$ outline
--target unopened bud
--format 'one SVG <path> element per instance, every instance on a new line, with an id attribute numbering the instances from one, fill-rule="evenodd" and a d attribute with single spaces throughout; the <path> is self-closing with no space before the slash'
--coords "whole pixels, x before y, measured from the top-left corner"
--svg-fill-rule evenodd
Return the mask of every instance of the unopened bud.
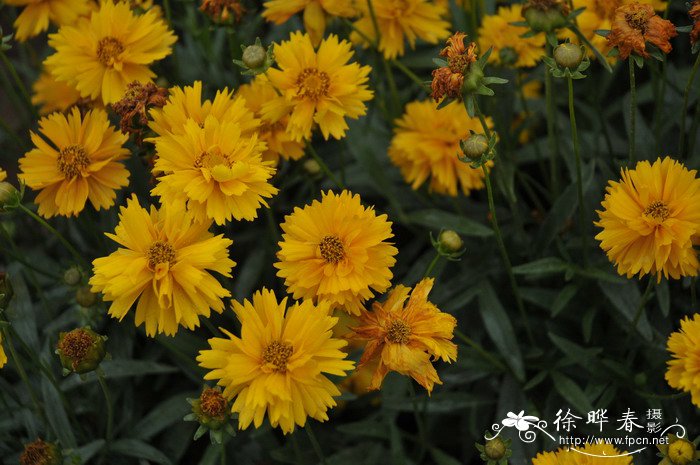
<path id="1" fill-rule="evenodd" d="M 307 159 L 303 164 L 304 169 L 309 175 L 314 176 L 318 175 L 321 171 L 321 168 L 319 164 L 316 160 L 312 159 Z"/>
<path id="2" fill-rule="evenodd" d="M 489 140 L 484 134 L 472 133 L 467 139 L 460 141 L 460 148 L 466 157 L 472 160 L 478 160 L 487 152 L 489 145 Z"/>
<path id="3" fill-rule="evenodd" d="M 460 236 L 453 230 L 443 230 L 438 237 L 438 243 L 441 248 L 444 252 L 452 254 L 461 251 L 464 246 L 464 243 Z"/>
<path id="4" fill-rule="evenodd" d="M 74 286 L 80 283 L 82 277 L 82 273 L 78 267 L 72 267 L 65 271 L 63 275 L 63 279 L 66 284 L 70 286 Z"/>
<path id="5" fill-rule="evenodd" d="M 499 438 L 497 437 L 486 442 L 484 446 L 484 452 L 487 457 L 492 460 L 496 461 L 500 460 L 505 457 L 508 448 L 504 442 Z"/>
<path id="6" fill-rule="evenodd" d="M 556 62 L 559 66 L 574 70 L 578 68 L 584 57 L 584 50 L 582 46 L 570 43 L 562 43 L 554 49 L 553 55 Z"/>
<path id="7" fill-rule="evenodd" d="M 63 462 L 63 456 L 57 444 L 45 442 L 41 439 L 37 439 L 37 440 L 24 446 L 24 450 L 20 456 L 19 461 L 21 465 L 61 465 Z"/>
<path id="8" fill-rule="evenodd" d="M 242 55 L 242 60 L 245 65 L 249 68 L 253 69 L 262 67 L 265 63 L 267 53 L 264 47 L 257 44 L 253 44 L 245 48 Z"/>
<path id="9" fill-rule="evenodd" d="M 4 212 L 9 211 L 18 207 L 20 203 L 21 199 L 21 195 L 17 189 L 11 184 L 3 181 L 4 182 L 0 182 L 0 212 Z"/>
<path id="10" fill-rule="evenodd" d="M 76 300 L 79 305 L 87 308 L 93 306 L 97 301 L 97 295 L 91 291 L 89 286 L 84 286 L 77 289 L 76 294 Z"/>
<path id="11" fill-rule="evenodd" d="M 106 355 L 104 343 L 107 338 L 96 333 L 88 327 L 75 329 L 69 332 L 61 332 L 59 336 L 56 352 L 59 356 L 62 365 L 66 371 L 81 374 L 93 371 L 97 368 Z"/>
<path id="12" fill-rule="evenodd" d="M 532 31 L 539 32 L 550 32 L 563 27 L 567 25 L 568 21 L 567 16 L 569 13 L 568 5 L 560 0 L 529 0 L 524 6 L 522 10 L 522 14 Z"/>

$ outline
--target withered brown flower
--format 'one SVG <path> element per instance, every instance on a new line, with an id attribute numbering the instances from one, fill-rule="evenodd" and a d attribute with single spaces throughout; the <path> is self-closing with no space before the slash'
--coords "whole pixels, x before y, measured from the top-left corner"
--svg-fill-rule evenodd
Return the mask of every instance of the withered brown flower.
<path id="1" fill-rule="evenodd" d="M 465 46 L 466 33 L 456 32 L 447 40 L 447 46 L 440 52 L 440 56 L 446 58 L 447 62 L 447 66 L 438 68 L 432 72 L 433 79 L 431 85 L 433 99 L 439 100 L 444 97 L 451 98 L 456 98 L 460 97 L 465 73 L 469 65 L 475 62 L 477 59 L 475 51 L 476 45 L 473 41 Z"/>
<path id="2" fill-rule="evenodd" d="M 620 59 L 627 59 L 632 52 L 647 59 L 650 55 L 646 48 L 646 42 L 653 44 L 666 54 L 673 50 L 669 40 L 677 35 L 676 28 L 671 22 L 660 17 L 656 14 L 652 5 L 636 3 L 620 6 L 616 11 L 611 30 L 607 37 L 608 44 L 612 47 L 618 47 Z"/>
<path id="3" fill-rule="evenodd" d="M 691 18 L 694 22 L 693 28 L 690 34 L 691 44 L 694 45 L 700 41 L 700 0 L 695 0 L 692 4 L 690 9 L 689 14 Z"/>
<path id="4" fill-rule="evenodd" d="M 147 126 L 148 122 L 147 112 L 149 108 L 164 106 L 168 95 L 168 90 L 157 86 L 153 83 L 143 84 L 135 81 L 127 85 L 127 90 L 121 100 L 116 102 L 112 105 L 112 109 L 120 116 L 120 128 L 122 133 L 135 135 L 137 143 L 140 145 L 142 141 L 143 131 Z"/>
<path id="5" fill-rule="evenodd" d="M 246 10 L 239 0 L 202 0 L 199 10 L 211 17 L 216 22 L 240 21 Z"/>

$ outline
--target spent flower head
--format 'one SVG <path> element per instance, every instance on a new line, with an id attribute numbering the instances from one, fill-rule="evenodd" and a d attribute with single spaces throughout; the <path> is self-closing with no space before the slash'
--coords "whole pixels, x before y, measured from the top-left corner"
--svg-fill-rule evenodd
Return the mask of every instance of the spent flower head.
<path id="1" fill-rule="evenodd" d="M 57 444 L 44 441 L 40 438 L 30 443 L 24 445 L 24 450 L 20 456 L 19 461 L 20 465 L 61 465 L 63 462 L 63 456 L 59 447 Z"/>
<path id="2" fill-rule="evenodd" d="M 186 421 L 197 421 L 199 426 L 195 433 L 194 437 L 195 441 L 209 431 L 210 435 L 210 439 L 212 443 L 221 444 L 224 438 L 222 433 L 226 433 L 231 436 L 235 436 L 235 431 L 232 426 L 230 421 L 231 417 L 230 413 L 231 407 L 230 403 L 224 396 L 219 386 L 212 388 L 205 386 L 202 391 L 199 397 L 195 399 L 189 397 L 187 400 L 192 407 L 192 412 L 183 418 Z"/>
<path id="3" fill-rule="evenodd" d="M 113 110 L 120 116 L 120 129 L 123 134 L 131 134 L 135 135 L 137 143 L 140 145 L 142 141 L 144 132 L 147 128 L 148 124 L 148 111 L 152 108 L 162 108 L 167 102 L 168 90 L 158 86 L 151 82 L 144 84 L 137 81 L 132 81 L 127 87 L 126 91 L 121 99 L 112 105 Z"/>
<path id="4" fill-rule="evenodd" d="M 66 374 L 73 372 L 80 374 L 88 373 L 97 369 L 101 361 L 105 358 L 106 354 L 104 343 L 107 339 L 106 337 L 98 334 L 88 327 L 74 329 L 72 331 L 60 333 L 55 353 L 59 355 L 60 360 Z"/>
<path id="5" fill-rule="evenodd" d="M 245 13 L 247 11 L 240 0 L 202 0 L 199 9 L 201 11 L 210 17 L 215 23 L 228 23 L 239 22 Z"/>

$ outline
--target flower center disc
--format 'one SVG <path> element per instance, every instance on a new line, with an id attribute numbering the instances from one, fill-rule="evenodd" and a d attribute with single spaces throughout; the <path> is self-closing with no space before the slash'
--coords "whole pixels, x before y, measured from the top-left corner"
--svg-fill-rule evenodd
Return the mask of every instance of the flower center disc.
<path id="1" fill-rule="evenodd" d="M 57 165 L 59 172 L 64 175 L 65 178 L 70 179 L 74 178 L 80 174 L 89 165 L 90 161 L 84 149 L 81 145 L 74 144 L 65 147 L 61 149 L 57 158 Z"/>
<path id="2" fill-rule="evenodd" d="M 286 372 L 288 360 L 293 352 L 293 348 L 291 344 L 279 341 L 274 341 L 267 345 L 263 351 L 262 357 L 266 367 L 278 372 Z"/>
<path id="3" fill-rule="evenodd" d="M 336 236 L 330 235 L 323 238 L 319 245 L 320 253 L 323 259 L 328 263 L 339 263 L 345 256 L 345 252 L 343 242 Z"/>
<path id="4" fill-rule="evenodd" d="M 218 147 L 214 147 L 211 149 L 203 152 L 195 159 L 194 166 L 197 168 L 207 168 L 211 170 L 214 167 L 218 165 L 224 165 L 231 168 L 233 163 L 226 154 L 224 154 Z"/>
<path id="5" fill-rule="evenodd" d="M 296 82 L 298 88 L 297 91 L 298 95 L 307 98 L 315 100 L 323 96 L 327 96 L 330 85 L 330 79 L 327 73 L 314 68 L 305 68 L 299 75 Z"/>
<path id="6" fill-rule="evenodd" d="M 386 337 L 390 342 L 404 344 L 408 342 L 411 331 L 410 327 L 404 320 L 398 319 L 393 321 L 388 325 Z"/>
<path id="7" fill-rule="evenodd" d="M 648 19 L 644 11 L 634 11 L 636 12 L 629 13 L 625 15 L 625 19 L 627 23 L 630 27 L 639 31 L 643 33 L 646 31 L 646 27 L 648 22 Z"/>
<path id="8" fill-rule="evenodd" d="M 670 213 L 668 206 L 664 202 L 660 201 L 654 201 L 648 205 L 644 211 L 644 216 L 649 216 L 658 221 L 663 222 L 669 217 Z"/>
<path id="9" fill-rule="evenodd" d="M 123 44 L 118 39 L 108 36 L 103 38 L 98 42 L 97 51 L 97 55 L 99 60 L 102 65 L 110 67 L 113 66 L 115 60 L 124 50 Z"/>
<path id="10" fill-rule="evenodd" d="M 155 270 L 158 265 L 165 263 L 168 263 L 171 267 L 175 259 L 175 250 L 171 245 L 163 241 L 155 241 L 150 247 L 147 252 L 148 265 L 151 270 Z"/>

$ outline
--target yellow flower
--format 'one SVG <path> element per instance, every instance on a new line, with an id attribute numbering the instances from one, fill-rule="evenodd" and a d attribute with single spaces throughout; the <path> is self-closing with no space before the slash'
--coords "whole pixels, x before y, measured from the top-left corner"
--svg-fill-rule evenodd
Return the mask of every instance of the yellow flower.
<path id="1" fill-rule="evenodd" d="M 527 27 L 515 26 L 510 23 L 522 21 L 522 4 L 514 4 L 508 7 L 500 7 L 496 15 L 489 15 L 485 16 L 479 29 L 478 40 L 481 53 L 485 53 L 489 48 L 493 49 L 488 62 L 505 66 L 526 67 L 536 66 L 544 54 L 545 38 L 544 34 L 540 33 L 532 37 L 525 38 L 521 37 L 528 29 Z"/>
<path id="2" fill-rule="evenodd" d="M 202 81 L 195 81 L 192 86 L 180 87 L 174 87 L 169 90 L 169 97 L 164 107 L 151 109 L 149 113 L 152 120 L 149 126 L 157 135 L 174 134 L 184 134 L 187 120 L 194 120 L 198 125 L 202 126 L 209 114 L 220 121 L 237 122 L 240 126 L 243 135 L 250 135 L 258 130 L 260 123 L 252 111 L 248 110 L 244 99 L 240 97 L 234 97 L 232 91 L 225 89 L 217 91 L 213 100 L 202 100 Z"/>
<path id="3" fill-rule="evenodd" d="M 412 102 L 406 105 L 405 113 L 395 124 L 394 134 L 388 152 L 391 161 L 399 167 L 406 182 L 411 183 L 413 189 L 417 189 L 429 179 L 429 190 L 444 195 L 456 196 L 459 188 L 467 196 L 473 189 L 482 189 L 484 185 L 484 170 L 471 168 L 468 163 L 461 162 L 458 158 L 460 151 L 459 142 L 469 136 L 470 131 L 483 132 L 478 118 L 470 118 L 461 103 L 454 102 L 438 110 L 436 101 L 428 100 Z M 492 126 L 491 118 L 487 118 L 488 127 Z M 490 161 L 488 167 L 494 164 Z"/>
<path id="4" fill-rule="evenodd" d="M 191 119 L 187 121 L 184 133 L 161 136 L 156 141 L 156 160 L 153 171 L 164 173 L 151 193 L 166 202 L 185 203 L 197 221 L 212 219 L 218 224 L 223 224 L 233 218 L 251 220 L 257 217 L 257 209 L 268 204 L 263 199 L 272 197 L 278 190 L 268 182 L 275 172 L 272 162 L 262 162 L 262 153 L 266 146 L 254 134 L 250 137 L 242 136 L 240 125 L 234 121 L 220 121 L 211 115 L 206 118 L 202 127 Z"/>
<path id="5" fill-rule="evenodd" d="M 4 181 L 7 177 L 7 173 L 4 169 L 0 168 L 0 182 Z"/>
<path id="6" fill-rule="evenodd" d="M 119 222 L 114 233 L 105 235 L 122 246 L 110 255 L 93 260 L 94 275 L 90 280 L 93 292 L 102 292 L 106 301 L 112 301 L 108 314 L 121 321 L 138 298 L 135 314 L 135 323 L 137 327 L 144 323 L 147 336 L 153 336 L 157 333 L 176 334 L 179 325 L 191 329 L 199 326 L 199 316 L 209 317 L 211 309 L 221 313 L 224 307 L 222 298 L 230 296 L 230 292 L 222 287 L 210 271 L 229 277 L 235 262 L 229 259 L 227 249 L 233 242 L 221 235 L 215 236 L 208 231 L 211 222 L 195 222 L 192 214 L 175 205 L 165 205 L 158 209 L 151 205 L 150 212 L 140 206 L 135 194 L 127 202 L 127 206 L 120 209 Z"/>
<path id="7" fill-rule="evenodd" d="M 560 453 L 561 449 L 557 451 L 547 452 L 542 452 L 537 454 L 537 456 L 532 459 L 532 465 L 561 465 L 558 455 Z"/>
<path id="8" fill-rule="evenodd" d="M 392 237 L 391 222 L 387 221 L 387 215 L 377 216 L 373 208 L 365 208 L 361 203 L 360 196 L 343 190 L 339 195 L 329 191 L 323 194 L 320 202 L 316 200 L 302 209 L 297 207 L 292 214 L 287 216 L 281 226 L 284 233 L 277 256 L 279 261 L 273 265 L 279 270 L 277 276 L 284 278 L 287 289 L 295 298 L 330 303 L 332 308 L 341 308 L 349 313 L 359 314 L 364 301 L 389 288 L 397 249 L 386 241 Z"/>
<path id="9" fill-rule="evenodd" d="M 413 290 L 400 284 L 392 290 L 384 303 L 374 302 L 371 311 L 363 311 L 360 317 L 360 326 L 353 329 L 357 338 L 369 340 L 360 361 L 360 367 L 373 360 L 379 359 L 379 363 L 375 372 L 369 389 L 376 390 L 380 388 L 384 378 L 389 371 L 394 371 L 411 377 L 431 394 L 435 383 L 443 384 L 430 360 L 442 359 L 445 363 L 457 360 L 457 347 L 452 341 L 456 320 L 452 315 L 442 312 L 432 303 L 427 300 L 434 283 L 434 278 L 423 278 Z"/>
<path id="10" fill-rule="evenodd" d="M 212 349 L 201 351 L 197 359 L 201 367 L 212 370 L 204 376 L 208 380 L 218 380 L 217 384 L 224 388 L 224 396 L 233 401 L 232 412 L 238 413 L 239 429 L 246 429 L 252 422 L 256 428 L 260 427 L 266 414 L 273 428 L 279 426 L 285 434 L 293 432 L 296 425 L 303 427 L 309 417 L 322 421 L 328 420 L 327 410 L 337 404 L 334 398 L 340 395 L 338 388 L 326 375 L 343 376 L 354 367 L 354 362 L 346 360 L 346 354 L 341 349 L 348 343 L 332 336 L 332 330 L 338 319 L 330 316 L 328 304 L 315 305 L 308 301 L 287 307 L 287 297 L 278 302 L 274 292 L 263 288 L 254 294 L 252 301 L 233 302 L 233 309 L 241 325 L 241 338 L 223 329 L 227 338 L 213 338 L 208 341 Z"/>
<path id="11" fill-rule="evenodd" d="M 171 46 L 176 41 L 176 37 L 156 10 L 152 9 L 137 16 L 126 2 L 113 3 L 109 0 L 103 0 L 98 10 L 94 11 L 89 18 L 81 19 L 75 26 L 62 26 L 57 33 L 50 35 L 49 45 L 56 49 L 55 53 L 47 58 L 45 63 L 55 78 L 77 88 L 82 96 L 101 101 L 106 104 L 115 102 L 123 96 L 128 84 L 134 81 L 149 82 L 155 75 L 148 67 L 151 63 L 163 59 L 171 53 Z"/>
<path id="12" fill-rule="evenodd" d="M 101 109 L 92 110 L 82 117 L 78 109 L 74 107 L 70 114 L 54 113 L 39 120 L 40 135 L 31 131 L 31 139 L 35 146 L 19 162 L 21 171 L 19 178 L 31 188 L 42 191 L 35 198 L 39 214 L 47 218 L 57 215 L 76 216 L 84 209 L 87 199 L 97 209 L 108 208 L 113 205 L 116 197 L 115 190 L 127 185 L 129 173 L 120 161 L 128 157 L 129 151 L 122 146 L 128 138 L 110 125 L 106 112 Z"/>
<path id="13" fill-rule="evenodd" d="M 2 336 L 0 333 L 0 368 L 4 367 L 8 360 L 3 347 L 2 344 Z"/>
<path id="14" fill-rule="evenodd" d="M 264 4 L 263 18 L 276 24 L 282 24 L 289 20 L 294 14 L 303 11 L 304 28 L 309 35 L 314 46 L 317 46 L 323 38 L 328 18 L 333 16 L 349 18 L 355 15 L 354 0 L 267 0 Z"/>
<path id="15" fill-rule="evenodd" d="M 276 166 L 280 158 L 297 160 L 304 156 L 304 143 L 293 139 L 287 132 L 287 128 L 289 121 L 289 112 L 276 120 L 268 120 L 262 116 L 262 108 L 268 102 L 276 100 L 278 96 L 274 88 L 264 76 L 260 74 L 251 83 L 240 86 L 237 93 L 244 98 L 246 105 L 250 111 L 254 112 L 255 116 L 261 119 L 261 123 L 257 129 L 258 135 L 262 141 L 266 142 L 267 148 L 263 154 L 263 160 L 273 162 Z"/>
<path id="16" fill-rule="evenodd" d="M 90 9 L 90 0 L 4 0 L 7 5 L 19 7 L 25 7 L 15 21 L 14 26 L 16 30 L 16 37 L 18 41 L 22 42 L 47 30 L 50 22 L 60 26 L 73 24 L 79 17 L 88 13 Z"/>
<path id="17" fill-rule="evenodd" d="M 435 4 L 427 0 L 374 0 L 373 4 L 377 25 L 380 32 L 379 49 L 387 59 L 393 59 L 404 55 L 406 39 L 413 50 L 417 39 L 423 40 L 431 44 L 436 44 L 450 35 L 450 23 L 441 18 L 449 12 L 446 4 Z M 350 38 L 354 43 L 359 43 L 368 46 L 365 36 L 372 40 L 376 40 L 376 33 L 373 21 L 366 1 L 362 1 L 357 4 L 361 17 L 354 24 L 354 28 L 362 33 L 352 32 Z"/>
<path id="18" fill-rule="evenodd" d="M 700 314 L 696 314 L 691 318 L 687 316 L 682 321 L 680 330 L 671 334 L 668 339 L 667 349 L 673 357 L 668 363 L 668 367 L 665 377 L 670 387 L 691 393 L 691 402 L 700 408 Z"/>
<path id="19" fill-rule="evenodd" d="M 594 224 L 604 229 L 596 237 L 612 262 L 617 266 L 618 273 L 629 278 L 635 275 L 655 274 L 660 282 L 662 276 L 678 279 L 682 276 L 696 276 L 698 268 L 697 254 L 693 248 L 693 242 L 700 231 L 700 180 L 696 179 L 696 170 L 690 171 L 673 159 L 667 157 L 662 160 L 658 158 L 652 165 L 647 161 L 639 162 L 633 170 L 623 169 L 621 182 L 610 181 L 605 198 L 602 203 L 603 211 L 598 211 L 600 220 Z"/>
<path id="20" fill-rule="evenodd" d="M 79 91 L 73 87 L 64 82 L 57 81 L 50 73 L 44 71 L 34 83 L 33 88 L 32 103 L 40 107 L 40 114 L 45 115 L 57 111 L 63 112 L 76 103 L 81 99 Z"/>
<path id="21" fill-rule="evenodd" d="M 555 452 L 547 452 L 538 454 L 532 461 L 532 465 L 632 465 L 633 457 L 628 452 L 620 451 L 610 444 L 589 444 L 582 447 L 567 449 L 560 449 Z"/>
<path id="22" fill-rule="evenodd" d="M 311 138 L 313 124 L 317 123 L 326 141 L 331 136 L 338 140 L 344 136 L 348 127 L 344 117 L 356 119 L 366 113 L 366 107 L 364 103 L 372 98 L 373 92 L 367 88 L 368 76 L 371 70 L 370 66 L 361 66 L 357 63 L 348 63 L 354 55 L 350 43 L 344 40 L 340 42 L 336 35 L 331 35 L 322 41 L 317 51 L 313 48 L 309 35 L 293 32 L 288 41 L 284 41 L 273 49 L 279 69 L 271 68 L 267 73 L 269 80 L 281 92 L 282 97 L 264 104 L 262 113 L 266 120 L 277 121 L 291 110 L 287 131 L 293 139 L 298 141 Z"/>

